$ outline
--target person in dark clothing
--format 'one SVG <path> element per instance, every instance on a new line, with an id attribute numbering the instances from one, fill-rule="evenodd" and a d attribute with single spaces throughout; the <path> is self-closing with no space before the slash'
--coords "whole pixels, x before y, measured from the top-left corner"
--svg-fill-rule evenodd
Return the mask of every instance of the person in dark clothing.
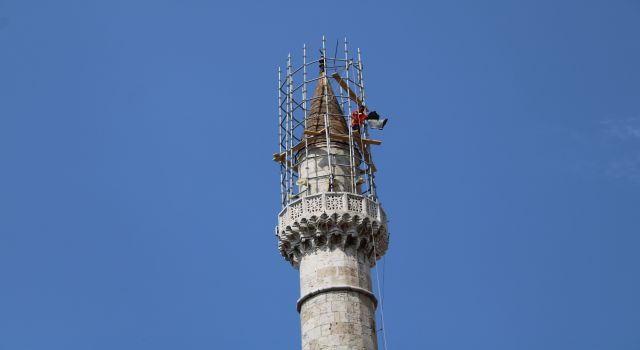
<path id="1" fill-rule="evenodd" d="M 386 124 L 388 120 L 387 118 L 381 119 L 376 111 L 373 111 L 369 113 L 369 114 L 366 118 L 368 124 L 370 128 L 375 129 L 382 130 Z"/>

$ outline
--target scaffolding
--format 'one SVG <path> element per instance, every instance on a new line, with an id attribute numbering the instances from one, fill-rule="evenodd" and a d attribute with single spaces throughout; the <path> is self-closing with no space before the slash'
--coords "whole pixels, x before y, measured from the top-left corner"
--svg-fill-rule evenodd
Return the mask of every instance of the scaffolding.
<path id="1" fill-rule="evenodd" d="M 326 41 L 323 36 L 321 47 L 317 56 L 309 54 L 306 43 L 303 47 L 302 62 L 294 66 L 292 54 L 288 55 L 285 68 L 278 67 L 278 92 L 279 150 L 274 155 L 274 160 L 280 164 L 281 203 L 283 208 L 302 197 L 321 192 L 346 192 L 364 195 L 377 202 L 375 179 L 376 170 L 372 157 L 372 145 L 379 145 L 381 141 L 369 139 L 369 129 L 366 123 L 355 130 L 351 126 L 351 114 L 361 106 L 366 106 L 362 59 L 359 48 L 355 57 L 350 57 L 348 41 L 345 37 L 340 54 L 338 41 L 333 54 L 327 52 Z M 323 172 L 308 168 L 314 163 L 322 163 Z M 309 95 L 308 84 L 316 84 L 316 94 Z M 319 106 L 324 106 L 322 111 L 310 109 Z M 323 93 L 317 97 L 319 88 Z M 339 108 L 329 108 L 336 105 L 334 100 Z"/>

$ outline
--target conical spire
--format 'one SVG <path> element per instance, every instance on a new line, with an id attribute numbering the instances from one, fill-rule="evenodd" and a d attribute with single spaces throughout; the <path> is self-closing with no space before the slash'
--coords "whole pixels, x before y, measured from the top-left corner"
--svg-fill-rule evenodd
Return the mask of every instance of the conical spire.
<path id="1" fill-rule="evenodd" d="M 325 74 L 323 73 L 317 84 L 312 100 L 311 107 L 308 114 L 305 129 L 306 131 L 317 132 L 324 131 L 325 125 L 325 116 L 328 111 L 328 116 L 329 132 L 338 135 L 348 135 L 348 129 L 341 109 L 337 99 Z"/>

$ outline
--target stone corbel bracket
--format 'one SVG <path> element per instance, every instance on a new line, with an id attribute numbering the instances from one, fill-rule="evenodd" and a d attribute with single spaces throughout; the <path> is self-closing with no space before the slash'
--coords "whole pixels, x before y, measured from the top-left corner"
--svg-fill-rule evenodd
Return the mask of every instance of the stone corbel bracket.
<path id="1" fill-rule="evenodd" d="M 378 203 L 361 195 L 350 193 L 331 192 L 304 197 L 291 203 L 280 212 L 277 227 L 278 247 L 282 256 L 297 269 L 301 256 L 319 249 L 331 249 L 340 248 L 345 250 L 352 249 L 365 254 L 373 267 L 378 259 L 384 255 L 388 247 L 389 238 L 386 215 Z"/>

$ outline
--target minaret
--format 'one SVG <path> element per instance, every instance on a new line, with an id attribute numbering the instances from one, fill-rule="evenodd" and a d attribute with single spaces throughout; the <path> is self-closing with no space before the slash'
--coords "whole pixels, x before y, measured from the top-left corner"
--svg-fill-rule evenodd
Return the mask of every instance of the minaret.
<path id="1" fill-rule="evenodd" d="M 345 61 L 326 59 L 324 53 L 318 60 L 307 63 L 306 49 L 302 68 L 304 72 L 302 106 L 297 110 L 292 87 L 293 70 L 289 59 L 286 81 L 280 83 L 281 126 L 285 135 L 281 135 L 281 151 L 273 157 L 282 164 L 284 184 L 283 209 L 279 214 L 277 230 L 278 245 L 281 255 L 300 271 L 300 296 L 296 305 L 300 314 L 303 350 L 328 349 L 378 349 L 376 332 L 375 313 L 378 301 L 372 290 L 370 270 L 387 249 L 389 239 L 385 215 L 375 195 L 375 190 L 370 145 L 380 143 L 366 138 L 366 128 L 362 133 L 351 130 L 347 123 L 348 117 L 340 106 L 351 108 L 352 104 L 360 104 L 364 95 L 360 59 L 355 79 L 349 80 L 347 76 L 354 61 L 349 59 L 345 40 Z M 340 88 L 340 94 L 336 96 L 333 88 L 325 67 L 332 65 L 338 75 L 343 74 L 347 82 L 347 89 Z M 308 79 L 306 67 L 319 62 L 321 67 L 318 78 Z M 349 100 L 350 81 L 354 81 L 354 90 L 360 90 L 360 98 Z M 306 96 L 306 83 L 316 85 L 311 99 Z M 337 69 L 340 64 L 344 64 L 344 72 Z M 290 185 L 295 178 L 297 187 Z M 302 126 L 296 130 L 296 122 Z"/>

